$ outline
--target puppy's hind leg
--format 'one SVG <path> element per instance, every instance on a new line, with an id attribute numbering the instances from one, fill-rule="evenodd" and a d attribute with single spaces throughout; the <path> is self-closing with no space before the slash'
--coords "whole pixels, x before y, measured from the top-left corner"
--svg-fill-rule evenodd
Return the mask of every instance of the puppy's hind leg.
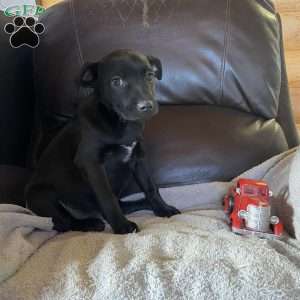
<path id="1" fill-rule="evenodd" d="M 143 199 L 132 201 L 119 201 L 121 209 L 124 214 L 129 214 L 137 211 L 146 210 L 152 210 L 152 207 L 150 203 L 145 198 L 141 198 Z"/>
<path id="2" fill-rule="evenodd" d="M 88 192 L 76 191 L 78 192 L 66 193 L 58 200 L 60 204 L 73 218 L 71 226 L 71 230 L 76 231 L 89 232 L 87 231 L 97 232 L 105 230 L 105 224 L 102 220 L 102 215 L 94 200 L 95 196 Z"/>
<path id="3" fill-rule="evenodd" d="M 52 217 L 53 225 L 54 223 L 53 229 L 60 232 L 65 232 L 71 230 L 72 226 L 73 219 L 71 215 L 66 212 L 64 208 L 59 204 L 58 199 L 58 195 L 54 188 L 50 186 L 33 186 L 28 189 L 25 194 L 26 204 L 27 208 L 29 209 L 39 216 L 44 217 Z"/>

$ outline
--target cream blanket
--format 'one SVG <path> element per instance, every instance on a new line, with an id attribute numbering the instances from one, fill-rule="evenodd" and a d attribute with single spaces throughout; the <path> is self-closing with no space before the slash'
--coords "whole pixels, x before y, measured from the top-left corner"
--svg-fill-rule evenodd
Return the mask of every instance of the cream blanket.
<path id="1" fill-rule="evenodd" d="M 221 210 L 202 210 L 206 208 L 220 208 L 222 197 L 232 183 L 215 183 L 162 189 L 163 197 L 170 203 L 182 209 L 186 213 L 167 219 L 157 218 L 148 213 L 142 213 L 130 216 L 140 225 L 141 233 L 122 236 L 113 235 L 108 232 L 100 233 L 84 233 L 74 232 L 58 235 L 52 230 L 51 220 L 30 215 L 29 211 L 16 206 L 0 205 L 0 300 L 37 299 L 49 300 L 110 299 L 114 300 L 129 299 L 268 299 L 300 299 L 300 241 L 288 238 L 284 241 L 261 240 L 254 237 L 247 238 L 238 236 L 231 233 Z M 288 230 L 300 238 L 300 152 L 295 149 L 275 157 L 243 174 L 248 177 L 268 180 L 275 196 L 274 208 L 285 220 L 285 224 Z"/>

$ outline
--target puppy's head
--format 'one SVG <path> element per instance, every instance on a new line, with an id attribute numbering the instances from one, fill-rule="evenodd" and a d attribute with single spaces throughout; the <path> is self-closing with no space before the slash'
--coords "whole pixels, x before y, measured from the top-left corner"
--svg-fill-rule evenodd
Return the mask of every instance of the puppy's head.
<path id="1" fill-rule="evenodd" d="M 121 119 L 128 121 L 132 121 L 145 120 L 150 118 L 158 112 L 158 104 L 155 98 L 155 83 L 156 79 L 161 80 L 162 76 L 162 67 L 159 59 L 151 56 L 146 56 L 137 52 L 129 50 L 118 50 L 104 57 L 101 61 L 93 63 L 89 63 L 84 66 L 81 73 L 81 86 L 93 88 L 99 99 L 104 105 L 118 114 Z"/>

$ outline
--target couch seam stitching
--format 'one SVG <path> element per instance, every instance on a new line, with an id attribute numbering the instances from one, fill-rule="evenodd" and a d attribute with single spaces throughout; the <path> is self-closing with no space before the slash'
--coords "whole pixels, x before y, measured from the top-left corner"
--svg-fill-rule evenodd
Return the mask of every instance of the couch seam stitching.
<path id="1" fill-rule="evenodd" d="M 223 53 L 221 69 L 220 80 L 220 92 L 219 103 L 220 105 L 222 98 L 223 100 L 224 92 L 224 87 L 225 73 L 227 56 L 229 44 L 230 34 L 230 21 L 231 17 L 230 12 L 231 4 L 231 0 L 227 0 L 226 11 L 226 26 L 224 38 L 224 49 Z"/>
<path id="2" fill-rule="evenodd" d="M 278 98 L 277 108 L 276 115 L 276 119 L 278 122 L 279 113 L 280 101 L 282 94 L 283 86 L 289 84 L 288 78 L 284 78 L 283 73 L 287 70 L 284 70 L 283 64 L 286 65 L 284 48 L 283 41 L 283 34 L 281 18 L 279 14 L 278 13 L 276 14 L 277 26 L 278 32 L 280 37 L 279 41 L 280 57 L 280 88 Z"/>
<path id="3" fill-rule="evenodd" d="M 72 19 L 72 23 L 75 35 L 76 44 L 77 44 L 78 53 L 78 57 L 82 66 L 84 63 L 83 55 L 81 47 L 79 38 L 77 25 L 75 19 L 75 12 L 74 1 L 72 0 L 70 2 L 70 6 Z"/>

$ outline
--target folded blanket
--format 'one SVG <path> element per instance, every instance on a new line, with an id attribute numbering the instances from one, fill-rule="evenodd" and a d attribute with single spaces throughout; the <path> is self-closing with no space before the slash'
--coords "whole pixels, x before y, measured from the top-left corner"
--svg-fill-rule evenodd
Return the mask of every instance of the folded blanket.
<path id="1" fill-rule="evenodd" d="M 14 205 L 2 204 L 0 206 L 0 282 L 4 280 L 16 272 L 19 267 L 27 260 L 29 256 L 33 253 L 47 240 L 54 236 L 56 232 L 52 230 L 53 225 L 51 218 L 43 218 L 33 215 L 33 213 L 22 207 Z"/>
<path id="2" fill-rule="evenodd" d="M 300 288 L 300 242 L 295 240 L 279 241 L 262 240 L 255 238 L 247 238 L 235 235 L 230 230 L 221 211 L 195 211 L 172 217 L 171 219 L 153 218 L 143 220 L 135 218 L 141 229 L 141 233 L 122 236 L 112 235 L 108 233 L 82 233 L 74 232 L 56 236 L 41 247 L 16 274 L 0 286 L 0 300 L 35 299 L 51 300 L 108 299 L 149 299 L 153 300 L 168 299 L 298 299 Z"/>
<path id="3" fill-rule="evenodd" d="M 182 209 L 186 213 L 167 219 L 154 217 L 149 213 L 137 213 L 129 217 L 140 225 L 141 233 L 122 236 L 106 233 L 86 233 L 72 232 L 55 236 L 50 219 L 33 216 L 28 211 L 16 206 L 0 205 L 0 300 L 21 299 L 115 299 L 281 299 L 297 299 L 300 294 L 300 241 L 288 238 L 284 241 L 261 240 L 255 237 L 243 237 L 232 234 L 221 210 L 196 210 L 206 208 L 220 208 L 222 198 L 231 184 L 227 182 L 203 184 L 165 189 L 160 190 L 167 202 Z M 279 155 L 243 174 L 247 177 L 267 180 L 273 190 L 275 196 L 274 205 L 276 212 L 281 212 L 286 218 L 286 225 L 289 231 L 299 237 L 300 228 L 295 227 L 299 222 L 299 164 L 300 158 L 295 149 Z M 287 190 L 290 176 L 290 194 Z"/>

